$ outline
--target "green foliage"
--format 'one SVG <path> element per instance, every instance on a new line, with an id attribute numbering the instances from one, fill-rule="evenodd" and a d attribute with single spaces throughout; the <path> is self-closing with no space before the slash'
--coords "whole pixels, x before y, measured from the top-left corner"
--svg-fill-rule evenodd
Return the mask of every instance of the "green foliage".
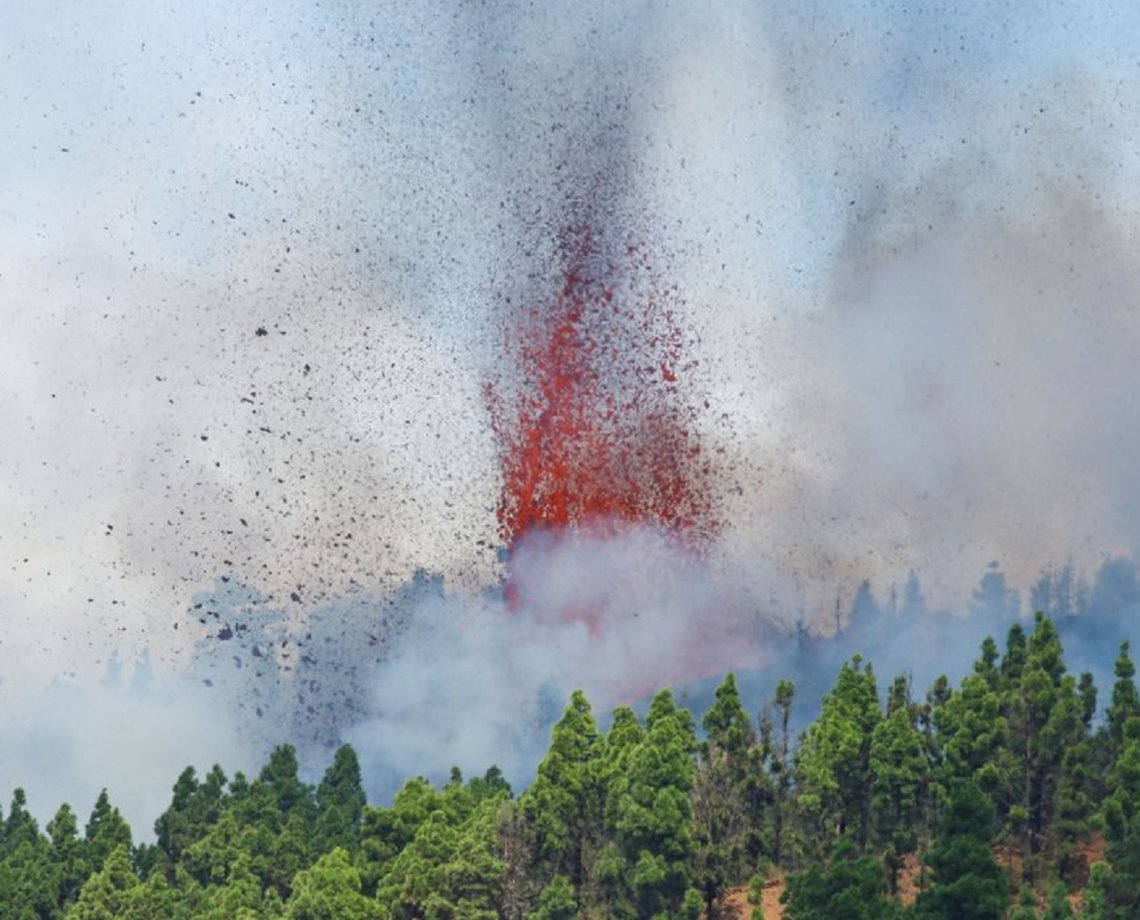
<path id="1" fill-rule="evenodd" d="M 56 885 L 56 905 L 61 908 L 75 900 L 82 886 L 93 871 L 87 848 L 78 836 L 77 820 L 69 805 L 62 804 L 46 828 L 51 848 L 51 861 L 55 869 Z"/>
<path id="2" fill-rule="evenodd" d="M 833 690 L 823 698 L 820 716 L 805 732 L 797 757 L 796 772 L 799 784 L 801 808 L 814 818 L 819 842 L 826 846 L 850 833 L 861 847 L 866 843 L 870 829 L 871 783 L 871 744 L 874 731 L 882 717 L 873 669 L 856 655 L 852 661 L 843 665 Z"/>
<path id="3" fill-rule="evenodd" d="M 332 763 L 326 771 L 315 792 L 315 802 L 318 816 L 315 825 L 314 852 L 326 853 L 338 847 L 351 851 L 357 844 L 363 812 L 366 802 L 358 758 L 351 745 L 342 745 L 337 750 Z"/>
<path id="4" fill-rule="evenodd" d="M 972 781 L 959 779 L 952 782 L 949 789 L 949 801 L 943 814 L 939 834 L 925 861 L 933 871 L 933 884 L 919 895 L 915 907 L 915 916 L 921 920 L 999 920 L 1004 915 L 1008 899 L 1006 879 L 995 860 L 990 846 L 995 818 L 994 808 L 988 799 Z"/>
<path id="5" fill-rule="evenodd" d="M 1126 730 L 1129 720 L 1140 717 L 1140 701 L 1135 682 L 1135 667 L 1130 657 L 1130 644 L 1126 641 L 1121 643 L 1118 656 L 1114 665 L 1115 680 L 1110 704 L 1107 710 L 1107 729 L 1110 740 L 1112 757 L 1118 756 L 1123 749 L 1126 738 Z"/>
<path id="6" fill-rule="evenodd" d="M 930 781 L 930 771 L 923 740 L 914 723 L 910 707 L 904 705 L 896 708 L 874 727 L 871 735 L 869 773 L 871 782 L 873 839 L 881 845 L 892 844 L 898 852 L 911 852 L 918 844 L 917 832 Z"/>
<path id="7" fill-rule="evenodd" d="M 418 828 L 412 840 L 395 858 L 381 881 L 377 897 L 387 916 L 409 920 L 415 917 L 436 920 L 459 918 L 466 920 L 493 920 L 498 914 L 504 865 L 497 856 L 498 804 L 495 799 L 476 800 L 472 797 L 473 808 L 467 813 L 442 807 L 434 810 Z"/>
<path id="8" fill-rule="evenodd" d="M 1082 920 L 1114 920 L 1116 913 L 1115 907 L 1108 903 L 1109 891 L 1112 885 L 1112 871 L 1111 866 L 1104 862 L 1095 862 L 1091 868 L 1088 885 L 1085 889 L 1081 914 Z"/>
<path id="9" fill-rule="evenodd" d="M 570 879 L 564 875 L 557 875 L 542 891 L 535 914 L 536 920 L 571 920 L 576 916 L 577 906 L 574 889 Z"/>
<path id="10" fill-rule="evenodd" d="M 167 920 L 207 920 L 208 915 L 201 911 L 196 911 L 193 904 L 183 893 L 169 885 L 161 872 L 154 872 L 145 880 L 133 886 L 125 893 L 120 920 L 153 920 L 158 917 Z M 226 913 L 226 920 L 255 920 L 251 917 L 244 916 L 239 912 Z"/>
<path id="11" fill-rule="evenodd" d="M 1038 901 L 1036 893 L 1031 886 L 1023 886 L 1019 892 L 1016 905 L 1008 913 L 1005 920 L 1040 920 L 1037 908 Z"/>
<path id="12" fill-rule="evenodd" d="M 220 767 L 215 764 L 204 782 L 199 783 L 194 768 L 188 766 L 179 777 L 173 789 L 173 799 L 171 804 L 155 822 L 156 844 L 171 864 L 175 863 L 187 848 L 201 838 L 218 818 L 225 803 L 225 776 Z"/>
<path id="13" fill-rule="evenodd" d="M 803 872 L 789 876 L 783 899 L 785 920 L 886 920 L 896 914 L 895 905 L 888 900 L 883 870 L 879 862 L 870 856 L 858 857 L 856 846 L 849 840 L 841 840 L 825 866 L 813 865 Z"/>
<path id="14" fill-rule="evenodd" d="M 700 746 L 694 780 L 689 796 L 692 803 L 695 850 L 692 882 L 701 894 L 705 911 L 711 913 L 729 885 L 746 876 L 753 866 L 759 848 L 756 844 L 764 825 L 764 807 L 773 797 L 767 778 L 762 771 L 764 757 L 738 692 L 734 675 L 729 673 L 717 689 L 715 702 L 701 722 L 709 736 Z"/>
<path id="15" fill-rule="evenodd" d="M 520 800 L 520 808 L 534 831 L 537 857 L 551 875 L 563 874 L 568 876 L 577 889 L 585 882 L 592 855 L 596 849 L 601 832 L 604 797 L 600 766 L 603 742 L 588 701 L 582 691 L 575 691 L 563 715 L 553 729 L 550 749 L 538 768 L 536 779 Z"/>
<path id="16" fill-rule="evenodd" d="M 1045 912 L 1042 920 L 1072 920 L 1074 915 L 1065 885 L 1061 882 L 1057 882 L 1050 886 Z"/>
<path id="17" fill-rule="evenodd" d="M 934 711 L 933 719 L 939 738 L 946 776 L 973 778 L 988 788 L 1007 788 L 1013 781 L 1006 778 L 1010 768 L 1005 757 L 1005 747 L 1008 735 L 1008 726 L 1002 713 L 1001 696 L 994 685 L 996 672 L 990 674 L 976 673 L 964 679 L 958 692 L 951 691 Z M 990 777 L 988 781 L 981 777 L 983 770 Z"/>
<path id="18" fill-rule="evenodd" d="M 394 798 L 390 808 L 365 807 L 362 816 L 361 842 L 357 860 L 362 872 L 362 880 L 365 892 L 374 894 L 379 880 L 392 861 L 413 839 L 419 827 L 437 806 L 437 792 L 424 778 L 418 778 L 407 781 Z"/>
<path id="19" fill-rule="evenodd" d="M 252 820 L 280 829 L 295 817 L 304 825 L 311 824 L 315 812 L 314 791 L 300 779 L 296 752 L 292 745 L 286 744 L 274 749 L 258 777 L 251 785 L 248 797 L 237 805 L 239 811 Z"/>
<path id="20" fill-rule="evenodd" d="M 759 827 L 767 825 L 771 830 L 766 856 L 778 866 L 783 861 L 785 847 L 785 833 L 793 782 L 790 721 L 796 686 L 790 680 L 782 680 L 777 683 L 774 699 L 760 718 L 761 734 L 759 748 L 755 755 L 761 762 L 761 769 L 751 772 L 749 778 L 748 797 L 753 828 L 749 834 L 750 841 L 749 852 L 753 862 L 759 861 L 763 848 Z"/>
<path id="21" fill-rule="evenodd" d="M 1107 920 L 1116 920 L 1130 915 L 1140 903 L 1140 738 L 1128 737 L 1111 770 L 1109 784 L 1113 791 L 1105 803 L 1106 830 L 1108 839 L 1107 856 L 1112 871 L 1103 872 L 1097 883 L 1102 915 Z"/>
<path id="22" fill-rule="evenodd" d="M 262 893 L 261 880 L 252 872 L 249 855 L 241 853 L 234 860 L 224 880 L 200 893 L 201 903 L 195 913 L 201 916 L 203 920 L 228 920 L 232 918 L 251 920 L 259 915 L 262 904 Z"/>
<path id="23" fill-rule="evenodd" d="M 465 781 L 458 770 L 439 788 L 424 778 L 410 779 L 385 808 L 366 804 L 359 761 L 349 745 L 338 749 L 316 787 L 302 780 L 292 746 L 275 748 L 253 781 L 215 766 L 202 778 L 189 766 L 174 783 L 172 800 L 155 823 L 155 842 L 131 848 L 132 831 L 103 790 L 82 830 L 70 805 L 62 805 L 41 832 L 18 788 L 0 824 L 0 920 L 322 920 L 450 920 L 717 917 L 726 890 L 753 878 L 753 917 L 760 917 L 761 869 L 790 870 L 786 900 L 788 920 L 861 918 L 1064 920 L 1073 916 L 1065 885 L 1084 884 L 1086 843 L 1099 827 L 1107 839 L 1106 861 L 1093 866 L 1082 898 L 1084 920 L 1133 919 L 1140 899 L 1140 710 L 1128 644 L 1121 646 L 1104 727 L 1095 726 L 1097 692 L 1091 676 L 1067 674 L 1056 628 L 1039 615 L 1031 633 L 1015 622 L 1002 652 L 987 638 L 972 669 L 957 687 L 941 677 L 917 705 L 905 676 L 894 679 L 881 706 L 872 667 L 857 656 L 842 666 L 816 717 L 794 746 L 789 725 L 795 687 L 783 680 L 754 724 L 729 673 L 700 721 L 706 737 L 698 744 L 693 716 L 666 690 L 654 696 L 643 723 L 629 706 L 615 709 L 608 732 L 600 732 L 587 697 L 576 691 L 555 727 L 534 781 L 517 802 L 498 768 Z M 904 911 L 892 895 L 907 853 L 925 852 L 918 902 Z M 1007 878 L 994 859 L 995 847 L 1012 856 L 1021 899 L 1010 907 Z"/>
<path id="24" fill-rule="evenodd" d="M 1018 650 L 1015 665 L 1005 669 L 1011 676 L 1006 680 L 1002 706 L 1009 726 L 1009 748 L 1004 763 L 1008 765 L 1008 780 L 993 797 L 1006 817 L 1007 834 L 1021 841 L 1024 872 L 1030 882 L 1049 870 L 1042 858 L 1052 855 L 1062 870 L 1066 869 L 1076 841 L 1082 836 L 1092 810 L 1093 750 L 1088 733 L 1090 680 L 1083 680 L 1085 688 L 1079 691 L 1077 681 L 1065 672 L 1060 641 L 1052 622 L 1039 613 L 1035 620 L 1035 629 L 1025 642 L 1025 654 L 1020 651 L 1021 640 L 1011 636 L 1010 647 Z"/>
<path id="25" fill-rule="evenodd" d="M 606 811 L 618 848 L 632 869 L 628 877 L 630 898 L 641 916 L 652 916 L 662 912 L 674 914 L 680 911 L 691 880 L 691 861 L 694 850 L 692 810 L 689 794 L 694 782 L 693 754 L 697 745 L 692 717 L 688 710 L 677 708 L 671 692 L 664 689 L 654 697 L 647 716 L 645 737 L 630 751 L 626 772 L 612 778 L 608 790 L 609 803 Z"/>
<path id="26" fill-rule="evenodd" d="M 3 823 L 3 832 L 1 840 L 0 854 L 7 855 L 14 852 L 23 845 L 34 845 L 39 837 L 38 824 L 27 809 L 26 793 L 21 787 L 14 790 L 8 814 Z"/>
<path id="27" fill-rule="evenodd" d="M 709 737 L 705 747 L 714 746 L 724 752 L 729 758 L 742 760 L 755 741 L 755 736 L 737 689 L 735 675 L 729 672 L 715 691 L 715 701 L 703 718 L 701 725 Z"/>
<path id="28" fill-rule="evenodd" d="M 121 847 L 129 851 L 131 843 L 131 830 L 117 808 L 111 805 L 106 789 L 103 789 L 98 797 L 85 829 L 88 858 L 94 870 L 98 871 L 112 852 Z"/>
<path id="29" fill-rule="evenodd" d="M 126 911 L 129 904 L 129 893 L 140 881 L 131 868 L 127 845 L 120 845 L 108 854 L 101 869 L 91 876 L 83 886 L 77 900 L 67 914 L 68 920 L 118 920 Z"/>
<path id="30" fill-rule="evenodd" d="M 300 871 L 294 879 L 291 896 L 286 903 L 286 917 L 290 920 L 379 920 L 380 906 L 362 894 L 360 873 L 352 865 L 347 851 L 338 847 L 320 857 L 311 868 Z"/>
<path id="31" fill-rule="evenodd" d="M 31 918 L 52 918 L 59 916 L 59 876 L 57 868 L 52 862 L 50 849 L 43 837 L 31 841 L 23 840 L 0 863 L 0 920 L 27 920 Z"/>
<path id="32" fill-rule="evenodd" d="M 750 877 L 748 881 L 748 892 L 747 899 L 750 904 L 757 905 L 761 903 L 764 890 L 767 884 L 767 878 L 764 873 L 758 872 Z"/>
<path id="33" fill-rule="evenodd" d="M 689 889 L 685 894 L 679 912 L 675 915 L 681 920 L 697 920 L 701 915 L 703 906 L 701 894 L 694 889 Z"/>

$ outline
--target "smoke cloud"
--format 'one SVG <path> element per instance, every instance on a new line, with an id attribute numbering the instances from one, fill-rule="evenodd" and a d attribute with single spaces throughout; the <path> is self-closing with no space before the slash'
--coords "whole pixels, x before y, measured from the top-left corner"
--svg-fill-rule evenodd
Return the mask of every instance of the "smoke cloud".
<path id="1" fill-rule="evenodd" d="M 103 788 L 131 826 L 135 841 L 151 839 L 154 822 L 170 803 L 170 789 L 185 767 L 193 764 L 200 772 L 215 762 L 224 763 L 229 776 L 239 769 L 254 775 L 261 765 L 257 752 L 239 733 L 231 702 L 187 680 L 151 682 L 145 661 L 135 667 L 129 684 L 111 680 L 98 683 L 57 680 L 45 687 L 0 687 L 5 716 L 0 728 L 3 776 L 12 786 L 25 789 L 32 812 L 46 822 L 60 803 L 70 803 L 82 824 Z M 116 659 L 108 675 L 119 674 Z"/>
<path id="2" fill-rule="evenodd" d="M 509 606 L 499 591 L 474 600 L 447 593 L 418 604 L 390 654 L 371 679 L 370 715 L 347 733 L 368 768 L 375 792 L 388 793 L 407 777 L 422 773 L 444 777 L 452 764 L 478 773 L 497 763 L 514 783 L 528 781 L 549 740 L 548 730 L 574 689 L 583 689 L 602 716 L 614 706 L 641 702 L 665 684 L 688 684 L 739 667 L 756 668 L 766 663 L 765 638 L 773 635 L 751 605 L 699 559 L 658 530 L 643 527 L 605 534 L 586 531 L 557 536 L 538 532 L 523 538 L 512 555 L 512 583 L 518 597 Z"/>
<path id="3" fill-rule="evenodd" d="M 255 12 L 249 5 L 102 3 L 98 11 L 63 0 L 14 14 L 0 39 L 6 90 L 0 112 L 12 139 L 0 160 L 0 787 L 31 786 L 39 814 L 73 789 L 80 810 L 100 788 L 169 787 L 183 764 L 253 763 L 276 740 L 303 734 L 318 753 L 337 736 L 366 747 L 376 787 L 449 760 L 474 768 L 510 754 L 523 776 L 555 700 L 577 685 L 605 706 L 665 683 L 747 666 L 808 676 L 831 669 L 830 652 L 787 637 L 799 623 L 846 653 L 871 605 L 884 616 L 861 640 L 869 654 L 919 670 L 923 647 L 973 646 L 998 572 L 1028 610 L 1042 568 L 1086 574 L 1089 609 L 1112 610 L 1113 637 L 1082 621 L 1088 661 L 1101 660 L 1133 610 L 1140 495 L 1129 462 L 1140 449 L 1140 404 L 1132 398 L 1140 277 L 1133 256 L 1138 182 L 1133 8 L 1018 2 L 977 14 L 892 3 L 726 2 L 713 14 L 686 0 L 648 5 L 456 1 L 369 10 L 286 2 Z M 529 600 L 515 611 L 499 600 L 501 456 L 484 396 L 486 381 L 508 378 L 503 332 L 558 287 L 558 232 L 585 216 L 652 253 L 663 284 L 680 290 L 676 321 L 688 331 L 702 408 L 691 421 L 711 466 L 718 538 L 698 558 L 650 528 L 517 548 L 511 571 Z M 98 690 L 70 703 L 56 680 L 92 688 L 118 649 L 126 661 L 148 648 L 159 687 L 172 688 L 128 703 L 126 691 Z M 128 738 L 146 773 L 116 787 Z"/>

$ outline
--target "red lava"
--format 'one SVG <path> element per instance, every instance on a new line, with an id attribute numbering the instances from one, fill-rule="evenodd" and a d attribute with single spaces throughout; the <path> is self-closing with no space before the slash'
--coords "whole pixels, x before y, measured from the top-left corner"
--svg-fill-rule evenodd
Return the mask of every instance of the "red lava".
<path id="1" fill-rule="evenodd" d="M 574 227 L 561 234 L 563 262 L 561 285 L 549 303 L 531 304 L 505 332 L 515 372 L 510 389 L 489 383 L 486 393 L 501 454 L 503 486 L 497 514 L 507 552 L 529 533 L 542 532 L 549 537 L 580 528 L 612 532 L 642 524 L 658 528 L 696 548 L 717 531 L 710 498 L 710 467 L 692 425 L 702 403 L 685 386 L 697 364 L 684 355 L 690 337 L 678 323 L 674 309 L 682 303 L 676 287 L 658 285 L 649 253 L 640 245 L 626 245 L 619 256 L 606 256 L 589 227 Z"/>

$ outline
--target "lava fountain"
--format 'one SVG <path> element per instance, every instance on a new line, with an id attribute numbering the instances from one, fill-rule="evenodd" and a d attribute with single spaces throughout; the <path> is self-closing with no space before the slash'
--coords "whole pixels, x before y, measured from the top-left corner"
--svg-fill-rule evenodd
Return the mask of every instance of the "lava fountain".
<path id="1" fill-rule="evenodd" d="M 558 239 L 559 285 L 548 300 L 512 311 L 506 345 L 514 375 L 487 385 L 487 396 L 502 463 L 502 491 L 497 513 L 508 561 L 507 596 L 513 608 L 526 603 L 524 584 L 514 564 L 523 545 L 542 545 L 545 553 L 578 536 L 610 537 L 638 528 L 651 528 L 688 551 L 699 552 L 718 528 L 713 511 L 710 464 L 693 427 L 698 412 L 708 404 L 693 392 L 696 360 L 686 355 L 693 336 L 677 318 L 684 304 L 677 287 L 660 283 L 651 251 L 641 243 L 605 241 L 588 223 L 564 228 Z M 570 606 L 562 615 L 595 623 L 595 613 Z"/>

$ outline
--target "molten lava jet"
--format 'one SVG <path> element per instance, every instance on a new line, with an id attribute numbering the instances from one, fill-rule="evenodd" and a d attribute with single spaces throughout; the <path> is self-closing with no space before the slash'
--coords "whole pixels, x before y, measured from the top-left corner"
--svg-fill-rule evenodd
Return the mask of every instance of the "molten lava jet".
<path id="1" fill-rule="evenodd" d="M 710 467 L 692 427 L 698 407 L 684 386 L 697 364 L 684 354 L 690 337 L 678 322 L 675 308 L 682 304 L 676 286 L 659 286 L 650 254 L 640 245 L 603 246 L 588 226 L 565 230 L 560 239 L 561 285 L 548 303 L 531 304 L 506 332 L 516 374 L 507 382 L 497 381 L 486 388 L 494 430 L 500 445 L 503 483 L 497 518 L 510 560 L 524 538 L 558 541 L 570 533 L 613 535 L 640 524 L 661 531 L 688 548 L 699 548 L 716 530 L 710 495 Z M 516 588 L 508 577 L 507 596 L 517 604 Z"/>

